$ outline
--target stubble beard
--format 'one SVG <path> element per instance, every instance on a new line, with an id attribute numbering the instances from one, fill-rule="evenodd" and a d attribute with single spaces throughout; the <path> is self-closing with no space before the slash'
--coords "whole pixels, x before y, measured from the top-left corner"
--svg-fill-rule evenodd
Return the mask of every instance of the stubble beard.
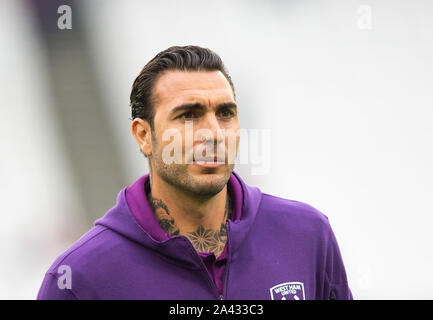
<path id="1" fill-rule="evenodd" d="M 224 166 L 224 172 L 221 171 L 221 167 L 217 170 L 213 168 L 202 168 L 202 174 L 196 175 L 192 175 L 188 169 L 194 164 L 176 164 L 178 163 L 166 164 L 161 157 L 162 153 L 158 145 L 154 141 L 155 151 L 151 158 L 151 166 L 153 164 L 155 171 L 150 174 L 157 174 L 163 181 L 181 191 L 192 195 L 196 197 L 207 198 L 214 196 L 223 190 L 227 183 L 234 169 L 235 164 L 226 163 Z"/>

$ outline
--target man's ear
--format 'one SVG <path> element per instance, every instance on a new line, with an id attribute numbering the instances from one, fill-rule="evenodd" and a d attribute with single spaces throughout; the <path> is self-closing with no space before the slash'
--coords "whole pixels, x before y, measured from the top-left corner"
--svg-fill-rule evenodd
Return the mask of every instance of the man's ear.
<path id="1" fill-rule="evenodd" d="M 131 126 L 131 130 L 134 137 L 144 155 L 148 157 L 152 155 L 152 144 L 151 129 L 150 124 L 146 120 L 139 118 L 135 118 L 132 122 Z"/>

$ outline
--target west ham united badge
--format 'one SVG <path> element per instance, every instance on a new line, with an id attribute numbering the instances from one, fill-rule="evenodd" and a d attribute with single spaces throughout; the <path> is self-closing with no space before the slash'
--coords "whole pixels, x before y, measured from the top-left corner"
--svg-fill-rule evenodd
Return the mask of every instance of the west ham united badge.
<path id="1" fill-rule="evenodd" d="M 302 282 L 285 282 L 287 283 L 282 283 L 272 287 L 270 290 L 271 299 L 274 300 L 305 300 L 305 296 L 304 285 Z"/>

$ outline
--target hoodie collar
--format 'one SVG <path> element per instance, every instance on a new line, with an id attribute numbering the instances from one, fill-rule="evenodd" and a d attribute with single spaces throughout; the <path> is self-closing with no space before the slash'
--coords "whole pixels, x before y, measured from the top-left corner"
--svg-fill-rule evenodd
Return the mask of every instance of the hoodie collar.
<path id="1" fill-rule="evenodd" d="M 147 175 L 142 176 L 126 189 L 126 198 L 127 204 L 133 215 L 143 229 L 155 240 L 161 242 L 167 240 L 172 237 L 163 229 L 162 229 L 153 212 L 146 196 L 150 191 L 150 177 L 148 173 Z M 233 205 L 232 215 L 231 219 L 234 221 L 240 220 L 242 213 L 243 191 L 240 183 L 232 173 L 227 184 L 228 191 L 231 197 Z"/>
<path id="2" fill-rule="evenodd" d="M 121 190 L 117 197 L 116 205 L 112 208 L 101 218 L 96 220 L 94 224 L 104 226 L 125 237 L 142 245 L 150 248 L 158 252 L 193 268 L 200 268 L 200 263 L 191 247 L 188 239 L 184 236 L 176 236 L 170 237 L 160 226 L 153 214 L 140 218 L 135 217 L 131 210 L 151 210 L 150 206 L 147 200 L 140 203 L 133 204 L 134 208 L 130 208 L 127 199 L 127 190 L 133 192 L 145 192 L 146 183 L 149 179 L 149 173 L 140 178 L 129 187 Z M 229 181 L 229 192 L 240 193 L 241 191 L 242 197 L 235 196 L 234 213 L 231 220 L 229 220 L 229 254 L 235 253 L 238 249 L 254 222 L 261 200 L 262 192 L 256 187 L 246 185 L 239 175 L 233 171 Z M 237 198 L 242 200 L 236 202 Z M 190 254 L 185 254 L 185 252 L 190 252 Z"/>

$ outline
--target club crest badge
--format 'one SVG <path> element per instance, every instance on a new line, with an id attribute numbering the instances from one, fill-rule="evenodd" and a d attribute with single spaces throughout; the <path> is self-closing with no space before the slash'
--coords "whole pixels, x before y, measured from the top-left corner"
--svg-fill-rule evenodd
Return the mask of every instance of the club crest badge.
<path id="1" fill-rule="evenodd" d="M 305 295 L 304 284 L 301 282 L 285 282 L 287 283 L 282 283 L 272 287 L 270 290 L 271 299 L 274 300 L 305 300 Z"/>

